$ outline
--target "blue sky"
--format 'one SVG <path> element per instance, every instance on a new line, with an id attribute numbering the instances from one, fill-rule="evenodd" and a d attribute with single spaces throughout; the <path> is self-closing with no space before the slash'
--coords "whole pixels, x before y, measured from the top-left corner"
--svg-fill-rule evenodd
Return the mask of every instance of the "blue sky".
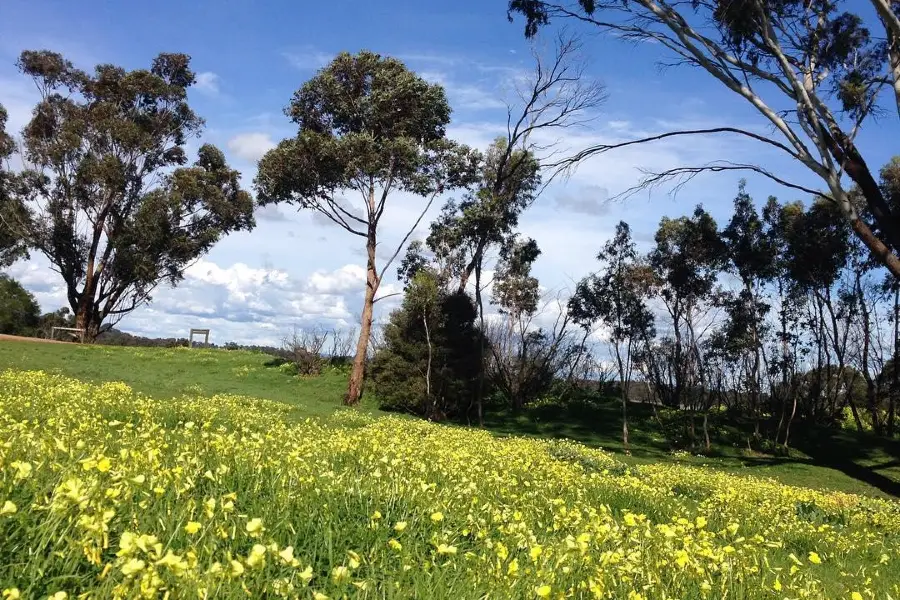
<path id="1" fill-rule="evenodd" d="M 440 2 L 406 0 L 305 2 L 224 0 L 219 2 L 64 2 L 4 0 L 0 4 L 0 101 L 10 113 L 10 128 L 14 134 L 27 121 L 35 96 L 32 83 L 17 73 L 13 64 L 21 49 L 56 49 L 85 70 L 105 61 L 129 68 L 145 68 L 159 51 L 190 53 L 199 84 L 191 91 L 191 103 L 207 122 L 204 139 L 222 148 L 250 186 L 260 154 L 295 130 L 281 112 L 294 91 L 339 51 L 367 49 L 401 58 L 422 76 L 445 85 L 454 113 L 449 136 L 481 148 L 504 129 L 504 103 L 511 95 L 513 79 L 534 64 L 521 22 L 507 23 L 504 0 Z M 309 215 L 282 207 L 259 212 L 255 232 L 228 237 L 191 270 L 178 290 L 159 289 L 151 306 L 135 312 L 120 323 L 123 330 L 154 336 L 184 335 L 190 327 L 211 327 L 214 341 L 275 343 L 294 326 L 351 325 L 356 321 L 362 294 L 362 252 L 357 240 Z M 620 151 L 587 161 L 570 179 L 554 183 L 522 219 L 522 232 L 535 238 L 544 251 L 535 270 L 548 294 L 563 293 L 595 266 L 593 257 L 621 218 L 630 222 L 638 240 L 649 241 L 661 216 L 685 214 L 701 202 L 724 222 L 737 188 L 738 174 L 699 176 L 673 198 L 666 187 L 613 204 L 605 201 L 638 182 L 641 168 L 658 168 L 736 158 L 761 163 L 792 179 L 815 186 L 815 181 L 798 167 L 764 149 L 737 140 L 693 138 Z M 583 40 L 589 75 L 605 83 L 610 97 L 588 128 L 571 132 L 564 141 L 570 148 L 664 131 L 671 128 L 740 125 L 762 131 L 761 119 L 704 73 L 687 68 L 659 70 L 660 49 L 650 44 L 630 45 L 591 34 Z M 46 311 L 64 304 L 61 283 L 44 262 L 36 258 L 11 269 L 36 295 Z M 399 239 L 414 220 L 420 200 L 398 197 L 385 214 L 384 248 Z M 887 118 L 882 125 L 864 130 L 860 143 L 874 164 L 890 158 L 890 139 L 897 139 L 896 119 Z M 761 203 L 771 194 L 788 201 L 801 196 L 760 178 L 748 177 L 750 193 Z M 396 304 L 386 300 L 380 307 L 382 314 Z M 395 282 L 387 281 L 384 293 L 397 290 Z"/>

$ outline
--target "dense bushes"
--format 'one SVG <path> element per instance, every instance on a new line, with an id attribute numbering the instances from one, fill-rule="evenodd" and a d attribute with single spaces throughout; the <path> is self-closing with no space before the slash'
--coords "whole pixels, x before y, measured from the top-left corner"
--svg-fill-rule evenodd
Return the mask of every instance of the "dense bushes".
<path id="1" fill-rule="evenodd" d="M 393 313 L 384 330 L 385 345 L 375 356 L 371 365 L 372 390 L 383 408 L 415 413 L 431 419 L 441 419 L 466 413 L 478 392 L 481 336 L 475 325 L 476 310 L 471 299 L 465 293 L 447 293 L 440 291 L 428 273 L 424 272 L 417 276 L 407 290 L 402 307 Z"/>
<path id="2" fill-rule="evenodd" d="M 40 322 L 40 309 L 33 295 L 22 287 L 17 281 L 4 274 L 0 274 L 0 334 L 31 336 L 35 334 Z"/>

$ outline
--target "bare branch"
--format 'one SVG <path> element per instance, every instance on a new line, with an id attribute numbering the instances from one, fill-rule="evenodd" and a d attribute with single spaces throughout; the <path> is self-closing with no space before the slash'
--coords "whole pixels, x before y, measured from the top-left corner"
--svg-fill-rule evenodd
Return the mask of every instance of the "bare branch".
<path id="1" fill-rule="evenodd" d="M 653 142 L 673 137 L 692 135 L 699 135 L 725 133 L 732 133 L 745 136 L 780 149 L 795 158 L 799 158 L 798 154 L 786 145 L 761 135 L 743 129 L 731 127 L 717 127 L 700 129 L 674 131 L 629 141 L 611 144 L 600 144 L 589 147 L 564 160 L 551 166 L 558 167 L 568 167 L 576 164 L 591 156 L 634 145 Z"/>
<path id="2" fill-rule="evenodd" d="M 725 161 L 718 161 L 700 166 L 686 166 L 673 168 L 657 173 L 645 171 L 646 177 L 636 185 L 613 197 L 612 199 L 621 199 L 629 197 L 644 189 L 651 189 L 672 181 L 677 181 L 671 193 L 676 194 L 695 177 L 703 172 L 746 171 L 755 172 L 768 178 L 783 186 L 805 192 L 815 197 L 831 199 L 820 191 L 787 181 L 775 175 L 758 165 L 733 163 Z"/>

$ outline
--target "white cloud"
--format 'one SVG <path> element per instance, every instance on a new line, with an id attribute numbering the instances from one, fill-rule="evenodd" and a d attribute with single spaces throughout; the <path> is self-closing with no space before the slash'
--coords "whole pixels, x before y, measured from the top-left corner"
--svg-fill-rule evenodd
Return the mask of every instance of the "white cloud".
<path id="1" fill-rule="evenodd" d="M 266 205 L 256 209 L 255 214 L 256 219 L 259 220 L 274 222 L 287 222 L 291 220 L 277 205 Z"/>
<path id="2" fill-rule="evenodd" d="M 307 48 L 305 49 L 282 52 L 282 56 L 295 68 L 302 71 L 317 70 L 327 65 L 335 56 L 318 50 Z"/>
<path id="3" fill-rule="evenodd" d="M 267 151 L 275 147 L 275 144 L 270 135 L 266 133 L 256 132 L 249 132 L 236 135 L 227 141 L 227 145 L 228 149 L 243 159 L 254 163 L 258 162 Z"/>
<path id="4" fill-rule="evenodd" d="M 321 294 L 344 294 L 353 291 L 360 291 L 366 280 L 366 271 L 361 265 L 348 264 L 332 272 L 317 271 L 310 276 L 306 288 L 309 292 Z"/>
<path id="5" fill-rule="evenodd" d="M 564 210 L 587 215 L 600 216 L 608 213 L 610 209 L 609 202 L 609 191 L 604 187 L 593 185 L 583 186 L 575 190 L 562 192 L 556 195 L 555 200 L 558 207 Z"/>
<path id="6" fill-rule="evenodd" d="M 195 87 L 200 91 L 209 95 L 214 96 L 220 94 L 220 78 L 216 73 L 210 72 L 202 72 L 196 75 L 196 80 Z"/>

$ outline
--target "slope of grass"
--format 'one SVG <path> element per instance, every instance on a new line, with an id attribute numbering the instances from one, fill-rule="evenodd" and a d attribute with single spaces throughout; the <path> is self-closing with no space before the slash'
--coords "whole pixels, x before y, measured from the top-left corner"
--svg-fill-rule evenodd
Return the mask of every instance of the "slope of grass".
<path id="1" fill-rule="evenodd" d="M 746 430 L 733 423 L 713 421 L 715 434 L 713 450 L 705 456 L 673 451 L 669 441 L 681 432 L 670 429 L 664 433 L 648 406 L 630 406 L 630 446 L 627 456 L 621 442 L 621 406 L 615 401 L 593 403 L 578 403 L 565 407 L 551 405 L 532 408 L 517 416 L 504 412 L 488 412 L 486 428 L 500 435 L 515 435 L 545 438 L 567 438 L 614 452 L 629 464 L 674 463 L 710 466 L 724 471 L 772 477 L 786 484 L 888 497 L 900 495 L 900 445 L 869 436 L 843 431 L 797 431 L 790 456 L 773 456 L 747 451 Z M 0 371 L 7 368 L 44 370 L 91 382 L 124 381 L 136 391 L 158 399 L 186 395 L 237 394 L 292 404 L 298 416 L 327 416 L 339 408 L 346 382 L 345 375 L 333 371 L 314 378 L 294 378 L 278 368 L 269 355 L 242 351 L 87 346 L 0 340 Z M 378 413 L 373 400 L 364 401 L 364 411 Z"/>
<path id="2" fill-rule="evenodd" d="M 346 383 L 346 377 L 338 372 L 327 372 L 318 377 L 300 378 L 287 375 L 269 355 L 255 352 L 208 349 L 124 347 L 65 344 L 49 344 L 26 341 L 0 340 L 0 370 L 8 368 L 42 370 L 96 383 L 115 381 L 125 382 L 136 391 L 152 397 L 167 398 L 188 394 L 236 394 L 299 405 L 306 415 L 328 415 L 339 407 Z"/>
<path id="3" fill-rule="evenodd" d="M 567 441 L 498 438 L 482 431 L 342 409 L 324 417 L 303 418 L 301 405 L 225 395 L 148 398 L 117 382 L 95 385 L 39 372 L 0 372 L 0 539 L 0 589 L 4 598 L 308 598 L 437 599 L 620 598 L 628 600 L 810 598 L 862 600 L 900 596 L 900 503 L 835 492 L 820 492 L 671 463 L 629 467 L 610 454 Z"/>
<path id="4" fill-rule="evenodd" d="M 517 416 L 507 412 L 489 413 L 485 426 L 500 433 L 548 438 L 569 438 L 619 454 L 621 459 L 631 464 L 646 464 L 668 462 L 711 467 L 729 472 L 773 477 L 787 484 L 888 497 L 900 497 L 900 443 L 883 439 L 871 434 L 844 430 L 795 428 L 790 452 L 786 455 L 767 454 L 748 449 L 748 441 L 754 425 L 729 421 L 724 415 L 713 415 L 710 420 L 712 450 L 688 452 L 687 417 L 658 421 L 650 406 L 633 403 L 629 407 L 629 449 L 623 448 L 621 406 L 616 400 L 586 403 L 576 402 L 565 406 L 549 405 L 532 408 Z M 698 417 L 696 434 L 702 436 Z"/>

